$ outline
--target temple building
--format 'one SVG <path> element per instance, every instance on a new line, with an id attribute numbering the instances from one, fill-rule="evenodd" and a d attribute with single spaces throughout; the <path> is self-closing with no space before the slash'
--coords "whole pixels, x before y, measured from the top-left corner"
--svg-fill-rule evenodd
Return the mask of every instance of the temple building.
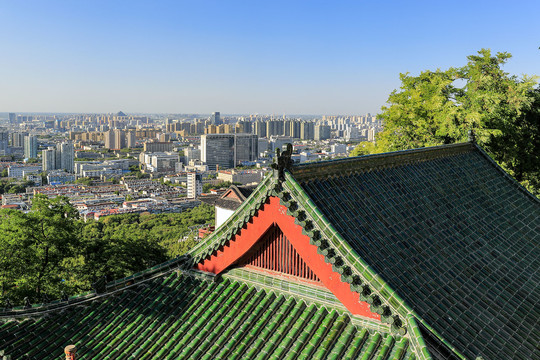
<path id="1" fill-rule="evenodd" d="M 94 292 L 33 307 L 0 309 L 0 353 L 13 359 L 56 359 L 65 354 L 77 359 L 491 359 L 540 359 L 539 303 L 540 299 L 540 201 L 515 182 L 474 142 L 296 165 L 291 164 L 291 147 L 276 157 L 275 167 L 220 226 L 186 255 L 124 279 L 99 285 Z"/>

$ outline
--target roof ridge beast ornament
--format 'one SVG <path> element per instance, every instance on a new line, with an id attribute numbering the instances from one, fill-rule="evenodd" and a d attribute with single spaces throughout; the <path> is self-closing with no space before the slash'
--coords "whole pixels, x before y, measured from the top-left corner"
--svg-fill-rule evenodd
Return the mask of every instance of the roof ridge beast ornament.
<path id="1" fill-rule="evenodd" d="M 279 147 L 276 150 L 276 157 L 274 157 L 274 162 L 271 166 L 274 170 L 273 174 L 280 182 L 285 180 L 284 170 L 286 169 L 290 170 L 293 164 L 291 157 L 292 155 L 293 147 L 291 143 L 286 143 L 286 151 L 281 151 Z"/>

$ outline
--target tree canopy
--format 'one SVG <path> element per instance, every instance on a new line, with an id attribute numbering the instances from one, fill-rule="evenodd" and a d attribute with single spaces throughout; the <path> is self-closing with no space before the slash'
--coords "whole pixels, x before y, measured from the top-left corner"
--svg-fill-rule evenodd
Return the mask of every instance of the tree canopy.
<path id="1" fill-rule="evenodd" d="M 27 187 L 30 187 L 35 185 L 33 181 L 22 181 L 11 178 L 5 179 L 0 179 L 0 194 L 10 193 L 8 194 L 24 193 Z"/>
<path id="2" fill-rule="evenodd" d="M 475 55 L 467 56 L 468 62 L 465 66 L 445 70 L 425 71 L 418 75 L 400 74 L 401 86 L 390 94 L 387 102 L 378 117 L 384 120 L 384 130 L 377 135 L 375 152 L 383 152 L 454 143 L 467 141 L 469 130 L 475 131 L 478 142 L 503 168 L 534 193 L 540 193 L 540 92 L 536 85 L 536 77 L 511 75 L 503 71 L 502 67 L 512 56 L 508 53 L 498 53 L 493 56 L 489 49 L 482 49 Z"/>
<path id="3" fill-rule="evenodd" d="M 128 214 L 107 217 L 99 221 L 92 220 L 85 222 L 79 219 L 78 214 L 66 197 L 61 196 L 51 199 L 39 194 L 33 198 L 31 211 L 27 213 L 9 209 L 0 209 L 0 295 L 2 304 L 8 297 L 12 303 L 21 303 L 24 297 L 29 297 L 32 302 L 58 298 L 63 291 L 68 295 L 90 290 L 93 283 L 104 277 L 111 280 L 127 276 L 184 253 L 196 244 L 190 227 L 213 222 L 213 207 L 206 205 L 176 214 Z"/>
<path id="4" fill-rule="evenodd" d="M 374 153 L 376 150 L 375 144 L 373 142 L 366 141 L 362 142 L 361 142 L 351 151 L 350 156 L 359 156 L 366 155 L 372 153 Z"/>

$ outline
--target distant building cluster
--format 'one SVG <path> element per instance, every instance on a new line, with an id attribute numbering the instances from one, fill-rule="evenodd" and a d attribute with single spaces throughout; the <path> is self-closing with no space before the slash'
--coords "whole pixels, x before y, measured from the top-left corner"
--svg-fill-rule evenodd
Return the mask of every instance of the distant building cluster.
<path id="1" fill-rule="evenodd" d="M 138 189 L 129 195 L 159 197 L 165 195 L 179 198 L 196 199 L 209 187 L 215 187 L 225 182 L 233 184 L 258 184 L 268 170 L 277 149 L 283 149 L 287 143 L 293 144 L 292 161 L 301 163 L 346 156 L 359 141 L 374 141 L 376 133 L 382 130 L 382 121 L 369 114 L 362 116 L 316 116 L 280 117 L 260 115 L 230 116 L 215 112 L 207 116 L 187 115 L 129 115 L 119 112 L 115 114 L 26 114 L 8 113 L 3 122 L 0 115 L 0 171 L 17 184 L 25 187 L 30 197 L 35 187 L 79 185 L 73 183 L 84 181 L 118 183 L 133 177 L 138 185 L 131 184 Z M 104 205 L 103 211 L 113 211 L 114 206 Z M 131 207 L 120 211 L 136 211 Z M 135 207 L 142 208 L 139 202 Z"/>

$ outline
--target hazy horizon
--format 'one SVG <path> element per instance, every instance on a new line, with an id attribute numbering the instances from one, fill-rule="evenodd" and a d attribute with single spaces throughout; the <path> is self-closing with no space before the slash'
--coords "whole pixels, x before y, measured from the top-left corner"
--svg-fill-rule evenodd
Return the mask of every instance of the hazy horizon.
<path id="1" fill-rule="evenodd" d="M 100 1 L 86 2 L 54 1 L 0 2 L 2 23 L 0 68 L 2 72 L 2 86 L 0 92 L 0 110 L 5 112 L 50 113 L 115 113 L 121 110 L 126 113 L 165 114 L 208 114 L 219 110 L 222 114 L 309 115 L 350 115 L 377 114 L 393 89 L 399 88 L 399 73 L 432 70 L 465 65 L 467 56 L 488 47 L 494 52 L 510 52 L 513 56 L 503 70 L 519 76 L 540 74 L 540 43 L 535 35 L 540 33 L 540 24 L 536 19 L 540 9 L 540 3 L 531 0 L 513 3 L 490 1 L 442 3 L 420 2 L 412 4 L 394 1 L 381 3 L 298 1 L 276 1 L 268 3 L 233 1 L 178 2 Z"/>

